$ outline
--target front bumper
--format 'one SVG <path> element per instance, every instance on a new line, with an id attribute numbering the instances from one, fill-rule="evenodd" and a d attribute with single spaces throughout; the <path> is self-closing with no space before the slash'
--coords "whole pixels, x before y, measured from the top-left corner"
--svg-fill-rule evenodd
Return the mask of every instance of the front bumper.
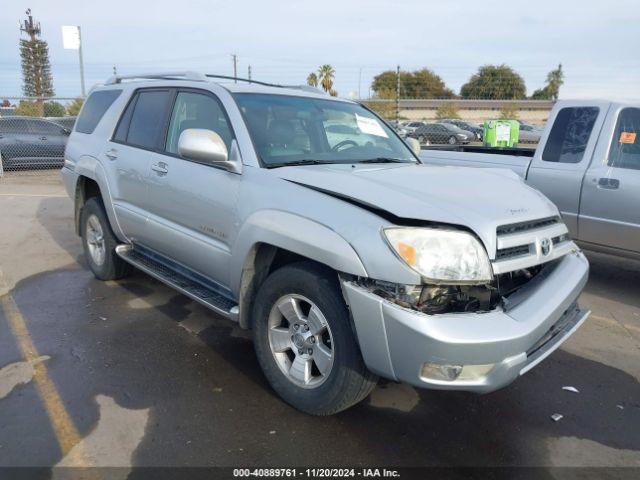
<path id="1" fill-rule="evenodd" d="M 566 255 L 552 268 L 543 273 L 516 292 L 507 304 L 512 305 L 507 311 L 500 309 L 485 313 L 460 313 L 428 315 L 391 303 L 350 281 L 343 281 L 343 288 L 351 311 L 364 360 L 370 370 L 384 377 L 426 388 L 471 391 L 485 393 L 504 387 L 539 363 L 563 343 L 586 319 L 589 313 L 577 307 L 577 299 L 587 282 L 589 266 L 585 256 L 580 251 Z M 495 365 L 488 372 L 477 377 L 450 381 L 425 377 L 421 373 L 424 364 L 449 365 Z"/>

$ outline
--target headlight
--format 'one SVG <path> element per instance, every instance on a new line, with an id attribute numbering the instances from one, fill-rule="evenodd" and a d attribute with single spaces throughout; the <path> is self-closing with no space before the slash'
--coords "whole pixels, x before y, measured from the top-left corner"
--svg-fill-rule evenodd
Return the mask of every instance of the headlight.
<path id="1" fill-rule="evenodd" d="M 435 283 L 483 283 L 490 282 L 493 277 L 492 268 L 485 249 L 475 237 L 466 231 L 425 228 L 392 227 L 384 229 L 384 234 L 393 251 L 410 267 L 426 279 Z"/>

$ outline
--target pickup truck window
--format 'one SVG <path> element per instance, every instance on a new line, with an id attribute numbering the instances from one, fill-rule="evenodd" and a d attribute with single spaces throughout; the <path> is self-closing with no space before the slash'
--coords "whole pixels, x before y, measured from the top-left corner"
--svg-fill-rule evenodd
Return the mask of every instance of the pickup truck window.
<path id="1" fill-rule="evenodd" d="M 178 154 L 178 143 L 180 135 L 183 131 L 190 128 L 207 129 L 216 132 L 224 141 L 229 150 L 233 136 L 226 116 L 219 102 L 211 96 L 204 94 L 189 92 L 179 92 L 176 99 L 170 121 L 166 144 L 166 151 L 174 154 Z"/>
<path id="2" fill-rule="evenodd" d="M 408 148 L 387 125 L 362 106 L 354 103 L 314 98 L 272 94 L 238 93 L 234 97 L 241 111 L 259 157 L 264 167 L 286 166 L 288 164 L 312 162 L 333 163 L 355 163 L 363 161 L 374 161 L 382 159 L 415 163 L 416 159 Z"/>
<path id="3" fill-rule="evenodd" d="M 608 165 L 612 167 L 640 170 L 640 108 L 625 108 L 620 112 L 614 134 L 614 136 L 608 158 Z"/>
<path id="4" fill-rule="evenodd" d="M 568 107 L 560 110 L 557 115 L 542 155 L 542 161 L 561 163 L 578 163 L 582 160 L 586 147 L 599 112 L 599 108 L 595 107 Z"/>

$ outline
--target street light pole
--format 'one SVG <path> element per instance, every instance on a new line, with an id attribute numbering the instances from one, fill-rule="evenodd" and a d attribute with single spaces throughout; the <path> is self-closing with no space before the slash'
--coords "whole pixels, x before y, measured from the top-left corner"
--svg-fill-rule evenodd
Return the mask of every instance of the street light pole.
<path id="1" fill-rule="evenodd" d="M 81 90 L 82 98 L 86 96 L 85 84 L 84 69 L 83 60 L 82 47 L 81 30 L 81 26 L 77 26 L 78 31 L 79 49 L 78 47 L 79 57 L 80 72 L 81 80 Z"/>

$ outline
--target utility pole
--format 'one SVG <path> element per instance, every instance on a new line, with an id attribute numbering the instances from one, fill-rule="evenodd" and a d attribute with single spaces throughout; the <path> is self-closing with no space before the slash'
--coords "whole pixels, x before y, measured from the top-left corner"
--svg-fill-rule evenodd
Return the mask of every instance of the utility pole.
<path id="1" fill-rule="evenodd" d="M 114 76 L 117 75 L 117 69 L 115 64 L 113 67 L 113 74 Z"/>
<path id="2" fill-rule="evenodd" d="M 358 99 L 362 99 L 361 94 L 361 84 L 362 72 L 362 68 L 359 68 L 358 91 Z"/>
<path id="3" fill-rule="evenodd" d="M 233 64 L 233 72 L 234 82 L 237 83 L 237 54 L 232 54 Z"/>
<path id="4" fill-rule="evenodd" d="M 252 78 L 252 68 L 250 64 L 248 67 L 248 79 L 251 80 Z"/>
<path id="5" fill-rule="evenodd" d="M 399 102 L 400 98 L 400 67 L 398 64 L 397 69 L 396 90 L 396 122 L 399 122 L 400 110 Z"/>

